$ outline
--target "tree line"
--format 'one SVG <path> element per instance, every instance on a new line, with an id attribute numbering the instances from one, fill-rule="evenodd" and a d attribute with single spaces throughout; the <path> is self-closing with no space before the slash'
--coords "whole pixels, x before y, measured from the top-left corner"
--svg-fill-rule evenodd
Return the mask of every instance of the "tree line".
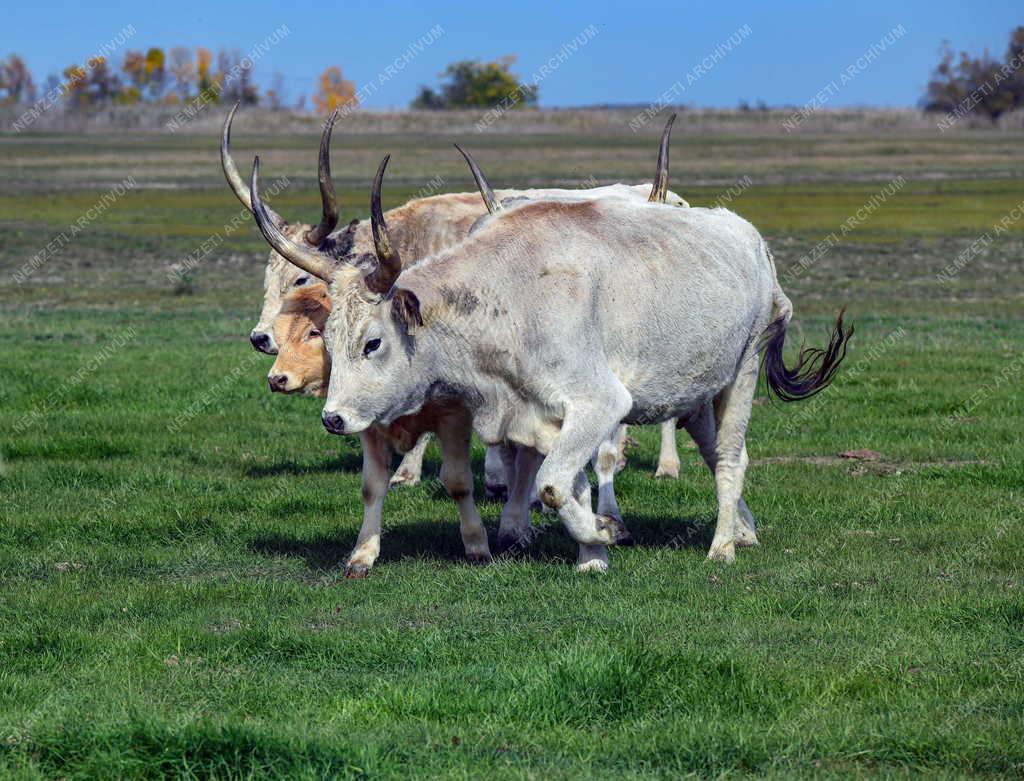
<path id="1" fill-rule="evenodd" d="M 82 65 L 73 63 L 38 87 L 23 59 L 15 53 L 0 61 L 0 104 L 62 103 L 73 111 L 95 107 L 142 104 L 178 105 L 199 99 L 207 103 L 233 103 L 260 104 L 273 110 L 306 108 L 306 94 L 289 104 L 282 73 L 274 73 L 268 86 L 262 89 L 254 79 L 254 61 L 233 49 L 212 50 L 202 47 L 175 46 L 166 51 L 159 47 L 125 51 L 117 67 L 104 56 L 95 56 Z M 1013 30 L 1003 58 L 961 52 L 957 57 L 948 43 L 944 44 L 920 105 L 925 111 L 945 113 L 951 121 L 970 115 L 996 120 L 1005 113 L 1024 108 L 1024 25 Z M 512 71 L 515 55 L 491 61 L 463 60 L 450 64 L 440 76 L 438 87 L 422 86 L 409 107 L 421 110 L 519 108 L 538 104 L 538 85 L 522 82 Z M 358 106 L 360 97 L 354 84 L 344 77 L 340 66 L 329 66 L 318 76 L 312 96 L 313 109 L 325 115 L 337 108 Z"/>
<path id="2" fill-rule="evenodd" d="M 255 62 L 233 49 L 222 48 L 215 53 L 209 48 L 176 46 L 166 50 L 159 47 L 125 51 L 117 66 L 104 56 L 91 57 L 84 65 L 73 63 L 38 86 L 22 57 L 15 53 L 0 61 L 0 104 L 61 103 L 70 110 L 81 111 L 98 107 L 144 104 L 174 106 L 201 100 L 205 103 L 231 103 L 258 104 L 274 110 L 289 108 L 306 109 L 306 95 L 289 102 L 282 73 L 275 73 L 264 89 L 254 79 Z M 409 107 L 430 110 L 466 108 L 488 108 L 501 105 L 510 108 L 537 105 L 538 87 L 522 83 L 511 71 L 515 56 L 507 56 L 494 61 L 463 60 L 448 66 L 437 89 L 423 86 Z M 338 108 L 357 106 L 360 99 L 354 84 L 343 76 L 340 66 L 329 66 L 318 76 L 312 95 L 313 108 L 324 115 Z"/>
<path id="3" fill-rule="evenodd" d="M 144 104 L 175 106 L 199 99 L 207 103 L 232 103 L 259 104 L 274 110 L 289 108 L 305 110 L 306 94 L 289 104 L 283 74 L 274 73 L 268 87 L 261 89 L 254 78 L 255 63 L 235 49 L 222 48 L 215 53 L 209 48 L 176 46 L 166 51 L 158 46 L 143 50 L 126 50 L 117 66 L 104 56 L 91 57 L 84 65 L 72 63 L 59 74 L 51 74 L 38 86 L 22 57 L 13 53 L 0 62 L 0 104 L 62 103 L 70 110 L 84 110 L 95 107 Z M 337 108 L 358 103 L 353 82 L 344 78 L 339 66 L 330 66 L 319 75 L 312 96 L 314 109 L 326 114 Z"/>
<path id="4" fill-rule="evenodd" d="M 979 56 L 963 51 L 957 57 L 948 43 L 944 43 L 940 53 L 940 61 L 932 73 L 922 103 L 925 111 L 942 112 L 954 120 L 967 115 L 981 116 L 994 121 L 1007 112 L 1024 108 L 1024 26 L 1019 26 L 1011 33 L 1009 43 L 1002 59 L 992 56 L 986 51 Z"/>

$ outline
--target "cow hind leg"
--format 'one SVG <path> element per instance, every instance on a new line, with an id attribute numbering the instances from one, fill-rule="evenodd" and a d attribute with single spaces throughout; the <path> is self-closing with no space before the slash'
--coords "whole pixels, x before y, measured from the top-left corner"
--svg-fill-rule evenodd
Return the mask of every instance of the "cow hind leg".
<path id="1" fill-rule="evenodd" d="M 398 468 L 390 480 L 390 485 L 416 486 L 420 481 L 422 476 L 422 470 L 424 455 L 431 436 L 429 432 L 423 434 L 412 449 L 405 454 Z"/>
<path id="2" fill-rule="evenodd" d="M 676 436 L 676 419 L 668 419 L 661 424 L 661 429 L 659 458 L 655 478 L 678 479 L 680 466 Z"/>
<path id="3" fill-rule="evenodd" d="M 711 402 L 707 402 L 696 411 L 683 420 L 683 425 L 696 444 L 703 459 L 714 477 L 718 458 L 716 450 L 717 427 Z M 738 512 L 741 523 L 737 528 L 736 547 L 744 547 L 757 545 L 756 524 L 754 517 L 741 495 L 737 503 Z M 740 461 L 747 463 L 745 444 Z"/>
<path id="4" fill-rule="evenodd" d="M 487 446 L 485 453 L 484 476 L 484 485 L 485 497 L 491 501 L 504 501 L 508 494 L 510 478 L 507 473 L 515 456 L 513 450 L 509 444 Z"/>
<path id="5" fill-rule="evenodd" d="M 733 383 L 722 391 L 714 401 L 718 428 L 715 444 L 715 475 L 718 500 L 718 517 L 714 536 L 708 556 L 709 560 L 731 562 L 735 556 L 735 547 L 743 529 L 738 507 L 748 460 L 745 447 L 745 436 L 758 376 L 758 363 L 756 351 L 750 350 L 744 358 L 739 373 Z"/>
<path id="6" fill-rule="evenodd" d="M 460 529 L 467 560 L 476 563 L 489 563 L 491 559 L 486 530 L 473 500 L 473 479 L 470 462 L 471 419 L 468 414 L 452 414 L 438 428 L 437 434 L 442 453 L 442 465 L 440 477 L 447 491 L 458 507 L 460 518 Z"/>
<path id="7" fill-rule="evenodd" d="M 620 426 L 616 434 L 602 442 L 592 460 L 592 467 L 597 477 L 598 489 L 598 514 L 605 515 L 621 520 L 621 514 L 614 491 L 614 477 L 617 471 L 617 465 L 620 454 L 618 435 L 626 426 Z"/>
<path id="8" fill-rule="evenodd" d="M 577 571 L 584 572 L 606 572 L 609 565 L 607 547 L 603 545 L 590 545 L 580 544 L 578 548 Z M 581 471 L 577 475 L 574 481 L 573 492 L 574 498 L 581 506 L 590 509 L 592 500 L 591 487 L 585 473 Z M 614 437 L 603 442 L 602 447 L 608 447 L 607 451 L 613 454 L 618 447 Z M 611 517 L 622 525 L 622 530 L 626 528 L 619 515 L 617 505 L 615 505 L 615 512 Z M 600 507 L 601 501 L 599 497 L 598 518 L 602 515 Z M 614 463 L 609 470 L 614 474 Z M 610 499 L 614 503 L 614 493 Z"/>
<path id="9" fill-rule="evenodd" d="M 615 439 L 617 451 L 617 461 L 615 467 L 616 474 L 624 470 L 627 464 L 626 451 L 628 440 L 628 426 L 623 424 L 618 427 L 615 435 Z"/>
<path id="10" fill-rule="evenodd" d="M 350 555 L 345 567 L 345 578 L 360 578 L 368 576 L 379 554 L 380 544 L 382 507 L 389 486 L 388 469 L 391 456 L 391 448 L 385 436 L 373 426 L 360 434 L 363 454 L 362 493 L 364 508 L 364 517 L 355 548 Z"/>

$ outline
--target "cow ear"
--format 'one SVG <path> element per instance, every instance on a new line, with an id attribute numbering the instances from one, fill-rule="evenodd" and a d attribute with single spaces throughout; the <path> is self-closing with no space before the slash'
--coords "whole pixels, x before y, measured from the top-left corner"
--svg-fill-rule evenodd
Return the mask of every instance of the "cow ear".
<path id="1" fill-rule="evenodd" d="M 412 291 L 402 288 L 396 288 L 393 294 L 392 301 L 392 308 L 395 315 L 400 321 L 404 323 L 409 333 L 413 333 L 417 327 L 423 326 L 423 322 L 420 310 L 420 303 L 417 297 Z"/>

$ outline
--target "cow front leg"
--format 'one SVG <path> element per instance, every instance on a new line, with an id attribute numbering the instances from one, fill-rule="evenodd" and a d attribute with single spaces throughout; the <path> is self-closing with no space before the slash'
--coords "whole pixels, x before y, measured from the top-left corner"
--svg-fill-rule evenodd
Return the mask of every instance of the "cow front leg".
<path id="1" fill-rule="evenodd" d="M 680 466 L 676 436 L 676 419 L 668 419 L 661 424 L 659 457 L 655 478 L 678 479 Z"/>
<path id="2" fill-rule="evenodd" d="M 362 493 L 364 508 L 363 521 L 356 544 L 346 564 L 344 573 L 346 578 L 362 578 L 368 576 L 379 554 L 380 544 L 382 507 L 389 486 L 388 469 L 392 449 L 382 431 L 372 426 L 360 434 L 363 454 Z"/>
<path id="3" fill-rule="evenodd" d="M 718 500 L 718 519 L 708 558 L 715 561 L 731 562 L 735 556 L 735 546 L 740 539 L 744 525 L 740 520 L 738 506 L 741 496 L 748 459 L 745 447 L 745 436 L 758 376 L 757 352 L 750 351 L 745 357 L 735 381 L 721 392 L 715 400 L 717 424 L 715 477 Z"/>
<path id="4" fill-rule="evenodd" d="M 442 464 L 440 478 L 450 496 L 456 503 L 460 517 L 460 530 L 467 560 L 476 563 L 489 563 L 491 559 L 486 530 L 473 500 L 473 479 L 470 461 L 470 449 L 472 422 L 468 414 L 459 413 L 448 415 L 438 428 L 437 434 L 442 453 Z"/>
<path id="5" fill-rule="evenodd" d="M 415 486 L 421 481 L 424 455 L 430 440 L 430 432 L 423 434 L 416 443 L 414 447 L 405 454 L 398 468 L 390 480 L 391 485 Z"/>
<path id="6" fill-rule="evenodd" d="M 600 388 L 609 394 L 603 399 L 595 394 L 584 402 L 573 399 L 564 402 L 565 413 L 561 429 L 539 471 L 537 481 L 541 501 L 556 511 L 573 538 L 582 545 L 590 546 L 629 543 L 630 537 L 622 522 L 607 516 L 595 515 L 589 506 L 580 502 L 576 495 L 580 488 L 577 477 L 593 453 L 610 435 L 631 406 L 630 395 L 613 376 L 593 383 L 590 387 L 591 391 Z"/>
<path id="7" fill-rule="evenodd" d="M 521 446 L 509 446 L 511 468 L 507 470 L 508 480 L 508 498 L 502 510 L 497 543 L 499 552 L 515 551 L 526 547 L 532 542 L 533 532 L 530 520 L 530 506 L 535 495 L 537 472 L 543 460 L 543 456 L 533 448 Z"/>
<path id="8" fill-rule="evenodd" d="M 711 402 L 707 402 L 690 415 L 682 420 L 683 425 L 696 444 L 703 459 L 713 475 L 715 475 L 718 457 L 716 451 L 717 428 Z M 738 548 L 759 545 L 756 533 L 756 521 L 741 495 L 736 503 L 741 524 L 737 526 L 735 544 Z M 745 464 L 748 460 L 744 444 L 741 460 Z"/>

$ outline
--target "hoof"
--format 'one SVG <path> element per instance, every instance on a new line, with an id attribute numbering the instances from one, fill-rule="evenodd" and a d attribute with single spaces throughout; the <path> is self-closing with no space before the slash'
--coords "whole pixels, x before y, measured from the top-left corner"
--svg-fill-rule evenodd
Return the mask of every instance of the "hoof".
<path id="1" fill-rule="evenodd" d="M 404 470 L 400 470 L 391 477 L 388 485 L 395 486 L 401 485 L 410 487 L 417 485 L 420 483 L 421 476 Z"/>
<path id="2" fill-rule="evenodd" d="M 504 503 L 507 499 L 508 490 L 507 486 L 501 485 L 484 484 L 484 490 L 485 498 L 489 501 L 499 502 Z"/>
<path id="3" fill-rule="evenodd" d="M 490 553 L 486 551 L 482 552 L 466 552 L 466 558 L 469 563 L 476 565 L 487 565 L 492 563 L 492 558 Z"/>
<path id="4" fill-rule="evenodd" d="M 660 479 L 678 479 L 679 475 L 679 464 L 659 464 L 655 474 L 655 478 Z"/>
<path id="5" fill-rule="evenodd" d="M 749 529 L 743 529 L 738 533 L 734 543 L 736 547 L 752 547 L 760 545 L 755 532 Z"/>
<path id="6" fill-rule="evenodd" d="M 635 544 L 632 536 L 622 519 L 616 516 L 600 515 L 596 515 L 598 530 L 606 534 L 608 539 L 608 544 L 623 546 L 629 546 Z"/>
<path id="7" fill-rule="evenodd" d="M 512 534 L 503 535 L 499 532 L 496 544 L 496 548 L 499 555 L 515 554 L 526 549 L 532 543 L 533 535 L 529 533 L 524 535 L 519 536 Z"/>
<path id="8" fill-rule="evenodd" d="M 710 561 L 725 563 L 732 563 L 735 559 L 735 544 L 731 541 L 727 543 L 713 544 L 706 558 Z"/>
<path id="9" fill-rule="evenodd" d="M 346 579 L 360 579 L 367 578 L 370 574 L 371 569 L 369 565 L 359 562 L 354 563 L 350 563 L 346 565 L 344 574 Z"/>
<path id="10" fill-rule="evenodd" d="M 588 572 L 603 573 L 607 571 L 609 567 L 607 547 L 601 546 L 581 545 L 579 547 L 576 569 L 577 572 Z"/>

